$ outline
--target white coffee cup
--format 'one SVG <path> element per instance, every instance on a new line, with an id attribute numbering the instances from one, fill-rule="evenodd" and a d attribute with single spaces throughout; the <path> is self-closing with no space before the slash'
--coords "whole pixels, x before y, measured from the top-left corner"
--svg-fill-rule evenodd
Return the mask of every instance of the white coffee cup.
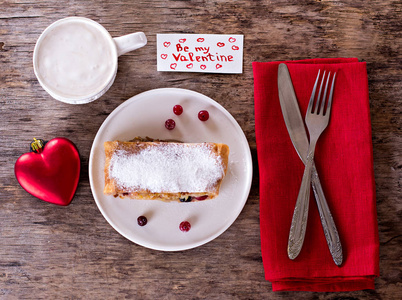
<path id="1" fill-rule="evenodd" d="M 102 96 L 113 84 L 117 72 L 118 56 L 146 45 L 147 41 L 145 34 L 141 32 L 134 33 L 115 38 L 113 38 L 105 28 L 95 21 L 81 17 L 68 17 L 55 22 L 45 29 L 39 38 L 35 46 L 33 57 L 34 72 L 41 86 L 54 98 L 65 103 L 76 104 L 84 104 L 95 100 Z"/>

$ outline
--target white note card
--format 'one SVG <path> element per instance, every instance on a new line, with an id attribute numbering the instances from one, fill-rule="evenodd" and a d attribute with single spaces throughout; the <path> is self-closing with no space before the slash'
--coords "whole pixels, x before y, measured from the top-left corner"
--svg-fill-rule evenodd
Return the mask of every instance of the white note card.
<path id="1" fill-rule="evenodd" d="M 157 34 L 157 71 L 191 72 L 220 73 L 242 73 L 243 61 L 243 35 L 226 35 L 204 34 Z"/>

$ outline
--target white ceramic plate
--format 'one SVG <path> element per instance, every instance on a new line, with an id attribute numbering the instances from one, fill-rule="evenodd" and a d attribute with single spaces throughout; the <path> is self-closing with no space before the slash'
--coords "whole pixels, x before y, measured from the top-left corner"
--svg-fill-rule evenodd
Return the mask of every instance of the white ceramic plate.
<path id="1" fill-rule="evenodd" d="M 213 100 L 199 93 L 183 89 L 167 88 L 147 91 L 131 98 L 115 109 L 106 119 L 100 128 L 94 140 L 90 155 L 89 166 L 89 178 L 93 195 L 99 209 L 110 225 L 122 235 L 133 242 L 152 249 L 167 251 L 176 251 L 189 249 L 205 244 L 222 234 L 236 219 L 242 210 L 248 198 L 252 179 L 252 161 L 249 145 L 242 130 L 236 121 L 223 107 Z M 219 196 L 214 199 L 204 201 L 184 203 L 176 202 L 166 202 L 155 200 L 138 200 L 114 198 L 103 194 L 104 182 L 104 168 L 105 158 L 103 145 L 104 141 L 119 140 L 129 140 L 137 136 L 147 136 L 158 139 L 174 139 L 186 142 L 214 142 L 227 144 L 230 149 L 228 172 L 222 183 Z M 192 224 L 191 231 L 185 232 L 179 231 L 179 224 L 186 220 Z M 203 122 L 198 119 L 199 110 L 208 110 L 210 117 L 208 121 Z M 164 125 L 165 121 L 170 118 L 176 121 L 175 130 L 167 130 Z M 148 222 L 143 228 L 137 224 L 137 217 L 142 215 L 147 216 Z M 180 104 L 184 111 L 179 117 L 172 112 L 175 104 Z"/>

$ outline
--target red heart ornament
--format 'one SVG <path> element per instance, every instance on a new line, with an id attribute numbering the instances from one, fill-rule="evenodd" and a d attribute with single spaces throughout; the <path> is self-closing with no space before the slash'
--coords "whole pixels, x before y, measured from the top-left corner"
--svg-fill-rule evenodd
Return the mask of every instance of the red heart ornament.
<path id="1" fill-rule="evenodd" d="M 161 58 L 165 60 L 166 59 L 168 55 L 166 54 L 161 54 Z"/>
<path id="2" fill-rule="evenodd" d="M 217 45 L 219 47 L 223 47 L 226 45 L 222 42 L 218 42 Z"/>
<path id="3" fill-rule="evenodd" d="M 38 148 L 33 144 L 41 140 L 36 140 L 30 145 L 35 152 L 26 153 L 19 157 L 15 165 L 15 175 L 20 185 L 30 194 L 42 200 L 58 205 L 66 206 L 70 203 L 75 193 L 78 184 L 80 172 L 80 159 L 78 151 L 75 145 L 69 140 L 65 138 L 59 137 L 51 140 Z"/>

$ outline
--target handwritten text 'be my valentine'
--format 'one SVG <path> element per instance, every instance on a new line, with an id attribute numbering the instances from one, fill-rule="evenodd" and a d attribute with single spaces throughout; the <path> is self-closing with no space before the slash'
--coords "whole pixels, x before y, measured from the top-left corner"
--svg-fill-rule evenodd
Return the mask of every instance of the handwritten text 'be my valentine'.
<path id="1" fill-rule="evenodd" d="M 174 57 L 175 61 L 188 61 L 195 62 L 193 61 L 200 62 L 216 61 L 227 62 L 232 62 L 233 60 L 233 56 L 231 55 L 213 54 L 210 53 L 210 47 L 195 47 L 195 49 L 196 55 L 194 52 L 190 52 L 190 50 L 188 46 L 183 46 L 179 44 L 176 45 L 177 54 L 172 53 L 173 57 Z M 197 55 L 197 53 L 200 54 L 204 54 L 202 55 Z"/>

